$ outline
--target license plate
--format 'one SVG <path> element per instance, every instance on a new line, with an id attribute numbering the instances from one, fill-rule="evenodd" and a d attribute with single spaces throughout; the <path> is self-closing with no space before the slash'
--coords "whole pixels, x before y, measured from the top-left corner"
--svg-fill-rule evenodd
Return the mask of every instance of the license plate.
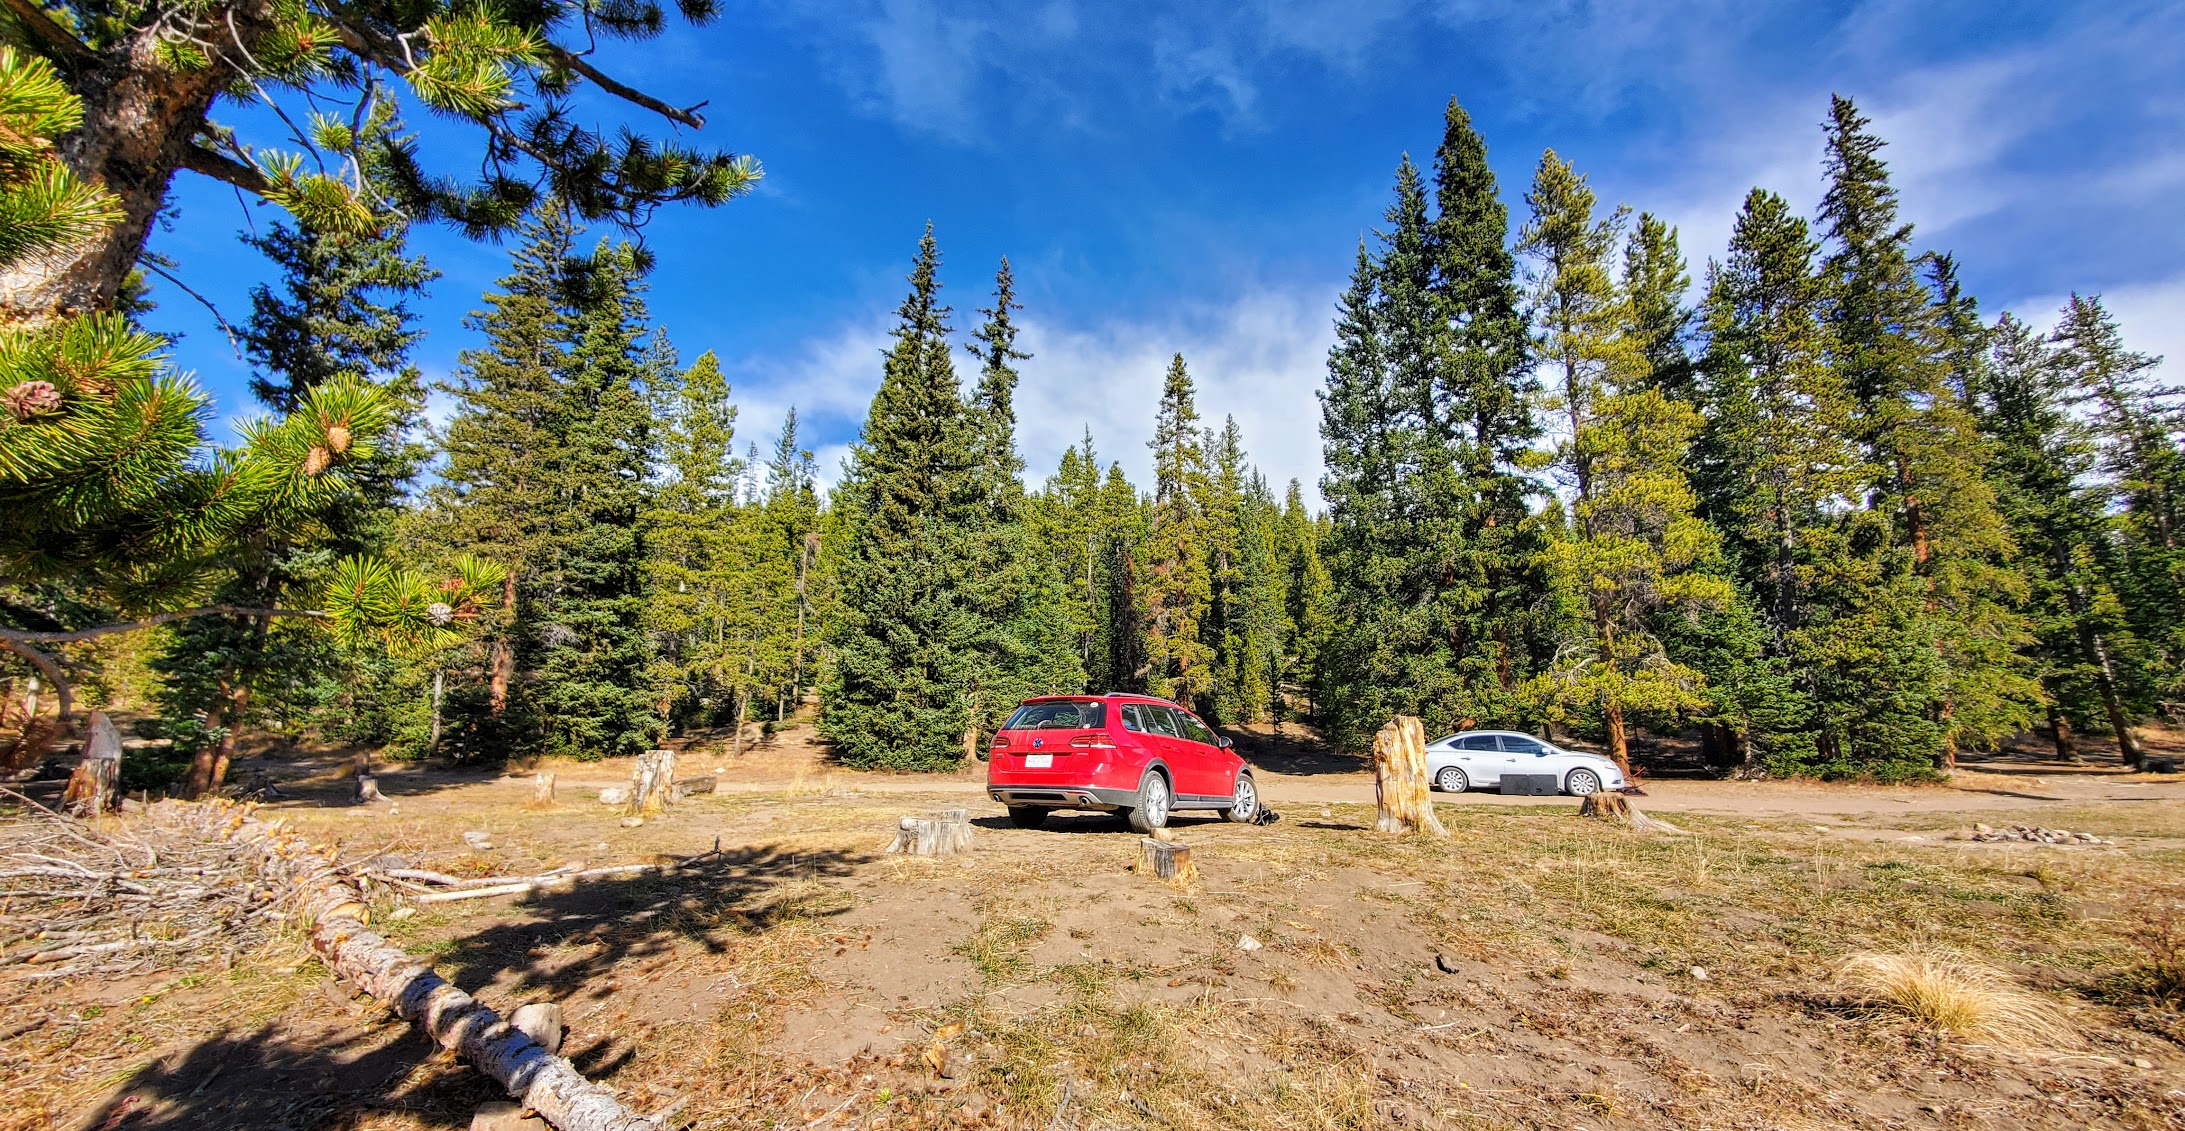
<path id="1" fill-rule="evenodd" d="M 1035 754 L 1026 756 L 1025 763 L 1026 768 L 1051 768 L 1053 763 L 1053 754 Z"/>

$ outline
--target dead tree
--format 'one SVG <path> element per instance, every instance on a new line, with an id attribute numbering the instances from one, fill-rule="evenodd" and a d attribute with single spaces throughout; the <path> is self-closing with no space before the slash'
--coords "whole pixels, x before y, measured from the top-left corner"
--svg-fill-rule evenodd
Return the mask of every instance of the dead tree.
<path id="1" fill-rule="evenodd" d="M 630 792 L 625 811 L 626 815 L 643 816 L 662 814 L 672 802 L 676 755 L 670 749 L 653 749 L 638 755 L 632 772 Z"/>
<path id="2" fill-rule="evenodd" d="M 89 727 L 82 760 L 72 774 L 64 795 L 64 805 L 69 812 L 78 816 L 95 816 L 113 810 L 119 804 L 118 783 L 122 752 L 120 733 L 106 713 L 94 710 L 89 717 Z"/>
<path id="3" fill-rule="evenodd" d="M 538 772 L 534 776 L 532 803 L 535 807 L 548 808 L 555 805 L 556 775 L 552 773 Z"/>
<path id="4" fill-rule="evenodd" d="M 1379 831 L 1399 833 L 1421 828 L 1438 836 L 1449 835 L 1439 822 L 1432 805 L 1426 761 L 1424 731 L 1419 718 L 1398 714 L 1376 734 L 1373 750 Z"/>
<path id="5" fill-rule="evenodd" d="M 886 851 L 894 853 L 928 856 L 949 856 L 971 851 L 972 841 L 967 811 L 961 808 L 934 811 L 923 817 L 905 816 L 899 819 L 895 840 Z"/>

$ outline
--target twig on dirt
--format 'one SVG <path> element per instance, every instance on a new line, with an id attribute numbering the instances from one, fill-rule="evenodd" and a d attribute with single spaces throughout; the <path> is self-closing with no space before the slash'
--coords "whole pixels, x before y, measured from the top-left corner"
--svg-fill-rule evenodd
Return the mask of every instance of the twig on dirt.
<path id="1" fill-rule="evenodd" d="M 519 894 L 585 879 L 646 873 L 660 870 L 665 866 L 656 864 L 631 864 L 606 867 L 575 872 L 552 872 L 530 877 L 488 881 L 488 886 L 465 887 L 457 890 L 428 892 L 411 897 L 417 903 L 436 903 Z"/>
<path id="2" fill-rule="evenodd" d="M 1048 1131 L 1057 1131 L 1062 1126 L 1062 1122 L 1071 1100 L 1071 1080 L 1066 1077 L 1061 1100 L 1049 1125 Z"/>

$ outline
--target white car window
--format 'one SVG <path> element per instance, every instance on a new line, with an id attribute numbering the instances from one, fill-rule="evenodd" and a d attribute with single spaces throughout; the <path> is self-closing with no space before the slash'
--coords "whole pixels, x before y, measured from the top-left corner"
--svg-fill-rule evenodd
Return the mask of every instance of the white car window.
<path id="1" fill-rule="evenodd" d="M 1502 748 L 1505 752 L 1530 755 L 1544 755 L 1548 752 L 1541 743 L 1527 738 L 1506 735 L 1501 737 Z"/>
<path id="2" fill-rule="evenodd" d="M 1497 749 L 1495 737 L 1491 735 L 1473 735 L 1464 737 L 1461 741 L 1460 748 L 1465 750 L 1480 751 L 1493 751 Z"/>

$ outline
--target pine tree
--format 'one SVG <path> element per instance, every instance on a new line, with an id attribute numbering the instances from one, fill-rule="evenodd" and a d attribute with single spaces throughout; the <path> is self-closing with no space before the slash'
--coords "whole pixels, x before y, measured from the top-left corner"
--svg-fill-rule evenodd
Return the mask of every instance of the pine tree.
<path id="1" fill-rule="evenodd" d="M 1273 706 L 1281 665 L 1281 580 L 1274 561 L 1274 504 L 1262 477 L 1248 465 L 1239 427 L 1231 415 L 1220 432 L 1208 431 L 1204 447 L 1212 453 L 1201 504 L 1209 586 L 1208 610 L 1201 624 L 1201 640 L 1211 652 L 1215 675 L 1207 705 L 1209 714 L 1219 722 L 1254 722 L 1266 717 Z"/>
<path id="2" fill-rule="evenodd" d="M 2139 679 L 2141 652 L 2112 581 L 2120 572 L 2107 506 L 2107 488 L 2095 478 L 2100 448 L 2092 429 L 2071 411 L 2078 391 L 2073 371 L 2029 328 L 2006 313 L 1992 330 L 1992 363 L 1983 369 L 1981 424 L 1997 455 L 1991 473 L 2021 555 L 2018 562 L 2028 581 L 2025 610 L 2034 628 L 2039 676 L 2050 700 L 2049 725 L 2060 757 L 2077 757 L 2074 733 L 2099 717 L 2116 734 L 2127 763 L 2138 761 L 2126 700 L 2142 701 L 2147 689 Z"/>
<path id="3" fill-rule="evenodd" d="M 355 381 L 378 386 L 395 414 L 388 442 L 351 467 L 354 490 L 326 500 L 299 529 L 264 532 L 243 542 L 230 560 L 234 573 L 214 592 L 213 603 L 266 610 L 311 602 L 341 558 L 389 551 L 393 510 L 424 463 L 423 449 L 410 440 L 422 409 L 422 389 L 407 354 L 420 336 L 404 301 L 437 274 L 405 251 L 406 230 L 398 226 L 373 237 L 315 233 L 277 222 L 266 235 L 248 240 L 281 271 L 280 292 L 262 284 L 252 291 L 252 313 L 238 337 L 253 368 L 251 389 L 261 404 L 284 415 L 304 407 L 315 390 L 333 381 Z M 198 752 L 185 788 L 193 794 L 218 788 L 241 731 L 264 718 L 300 723 L 322 708 L 339 705 L 332 720 L 338 736 L 361 742 L 385 741 L 388 722 L 376 702 L 393 673 L 383 654 L 340 649 L 326 633 L 267 615 L 192 618 L 173 629 L 150 666 L 164 678 L 159 703 L 169 720 L 197 720 L 211 737 Z"/>
<path id="4" fill-rule="evenodd" d="M 1564 413 L 1570 429 L 1556 460 L 1570 491 L 1570 525 L 1547 551 L 1548 573 L 1561 603 L 1573 611 L 1554 663 L 1543 677 L 1544 689 L 1565 708 L 1599 712 L 1611 756 L 1628 775 L 1627 712 L 1666 721 L 1701 705 L 1700 674 L 1668 657 L 1657 631 L 1658 617 L 1683 606 L 1721 605 L 1731 597 L 1726 582 L 1696 567 L 1716 556 L 1716 533 L 1701 519 L 1683 467 L 1690 441 L 1701 423 L 1697 411 L 1655 387 L 1646 348 L 1650 343 L 1613 271 L 1625 212 L 1595 220 L 1596 197 L 1583 178 L 1551 150 L 1544 154 L 1527 200 L 1533 216 L 1520 235 L 1519 251 L 1530 256 L 1539 361 L 1557 377 L 1548 409 Z"/>
<path id="5" fill-rule="evenodd" d="M 1704 313 L 1706 338 L 1701 391 L 1707 419 L 1693 459 L 1702 512 L 1723 535 L 1737 581 L 1757 606 L 1765 639 L 1754 647 L 1754 626 L 1734 615 L 1700 636 L 1701 642 L 1727 642 L 1738 659 L 1736 686 L 1768 691 L 1765 713 L 1752 699 L 1732 698 L 1722 703 L 1718 744 L 1752 765 L 1792 773 L 1816 767 L 1816 679 L 1804 651 L 1819 644 L 1821 591 L 1845 571 L 1832 565 L 1847 552 L 1832 512 L 1858 493 L 1864 475 L 1858 452 L 1847 436 L 1853 410 L 1848 393 L 1823 361 L 1814 260 L 1817 248 L 1806 225 L 1779 196 L 1756 188 L 1748 196 L 1735 225 L 1726 261 L 1712 271 Z"/>
<path id="6" fill-rule="evenodd" d="M 735 587 L 747 568 L 738 555 L 737 535 L 744 518 L 735 495 L 743 467 L 734 454 L 735 407 L 714 353 L 701 354 L 673 385 L 671 402 L 662 412 L 661 453 L 666 475 L 646 504 L 644 524 L 647 533 L 649 602 L 644 623 L 656 637 L 656 680 L 666 691 L 663 715 L 677 724 L 704 717 L 722 700 L 735 699 L 741 690 L 732 677 L 731 640 L 741 637 Z"/>
<path id="7" fill-rule="evenodd" d="M 1837 97 L 1826 132 L 1829 187 L 1821 206 L 1829 250 L 1822 265 L 1828 355 L 1859 407 L 1854 424 L 1871 472 L 1863 516 L 1872 544 L 1861 551 L 1873 573 L 1860 594 L 1859 616 L 1875 644 L 1883 632 L 1930 641 L 1938 656 L 1917 668 L 1932 685 L 1923 691 L 1904 683 L 1891 711 L 1910 708 L 1928 721 L 1931 737 L 1909 724 L 1871 735 L 1864 748 L 1846 752 L 1853 759 L 1895 764 L 1923 757 L 1947 770 L 1961 744 L 1987 745 L 2025 725 L 2040 694 L 2014 654 L 2027 632 L 2010 607 L 2017 574 L 2002 564 L 2012 547 L 1982 467 L 1988 455 L 1970 413 L 1952 387 L 1946 326 L 1910 252 L 1911 227 L 1898 221 L 1896 195 L 1879 154 L 1883 144 L 1850 100 Z M 1871 662 L 1904 676 L 1906 670 L 1878 650 L 1863 658 L 1839 654 L 1859 667 Z"/>
<path id="8" fill-rule="evenodd" d="M 963 737 L 974 725 L 972 654 L 986 629 L 965 591 L 977 550 L 974 534 L 987 521 L 970 422 L 948 343 L 950 309 L 939 302 L 939 252 L 929 227 L 921 242 L 879 388 L 835 506 L 842 525 L 836 582 L 841 596 L 828 631 L 832 657 L 823 693 L 819 729 L 849 765 L 867 768 L 944 769 L 961 763 Z"/>
<path id="9" fill-rule="evenodd" d="M 1181 354 L 1174 355 L 1164 379 L 1152 442 L 1156 483 L 1144 552 L 1144 581 L 1139 591 L 1144 610 L 1145 689 L 1192 709 L 1213 688 L 1216 673 L 1213 651 L 1203 642 L 1202 627 L 1212 595 L 1206 552 L 1206 531 L 1200 501 L 1206 494 L 1206 464 L 1191 378 Z"/>
<path id="10" fill-rule="evenodd" d="M 484 335 L 484 345 L 462 352 L 454 382 L 442 386 L 457 406 L 440 439 L 445 462 L 415 540 L 420 545 L 474 553 L 508 567 L 503 594 L 479 620 L 478 686 L 459 686 L 445 713 L 454 749 L 476 755 L 505 751 L 523 722 L 512 716 L 518 650 L 528 624 L 518 623 L 519 592 L 530 592 L 552 566 L 547 543 L 555 498 L 552 478 L 566 438 L 560 381 L 568 368 L 573 329 L 570 296 L 575 231 L 565 212 L 550 207 L 526 224 L 510 270 L 466 324 Z"/>
<path id="11" fill-rule="evenodd" d="M 2071 296 L 2052 338 L 2068 382 L 2071 406 L 2090 415 L 2104 450 L 2098 465 L 2121 512 L 2124 555 L 2115 582 L 2128 621 L 2151 650 L 2144 675 L 2125 684 L 2148 686 L 2164 698 L 2185 694 L 2185 547 L 2180 546 L 2181 499 L 2185 499 L 2185 387 L 2158 383 L 2153 372 L 2162 359 L 2126 350 L 2117 327 L 2097 297 Z M 2128 762 L 2137 762 L 2139 750 L 2128 734 L 2119 736 Z M 2152 704 L 2143 700 L 2131 704 L 2137 710 Z"/>
<path id="12" fill-rule="evenodd" d="M 1670 399 L 1697 404 L 1697 367 L 1691 349 L 1695 312 L 1684 304 L 1691 282 L 1679 247 L 1677 230 L 1650 214 L 1639 213 L 1624 253 L 1623 286 L 1630 309 L 1628 334 L 1643 358 L 1649 384 Z"/>
<path id="13" fill-rule="evenodd" d="M 964 734 L 965 762 L 977 757 L 981 737 L 994 731 L 1022 699 L 1037 695 L 1079 691 L 1084 685 L 1084 667 L 1070 643 L 1071 623 L 1067 599 L 1053 559 L 1042 551 L 1025 515 L 1026 505 L 1020 477 L 1023 465 L 1015 446 L 1014 390 L 1020 378 L 1014 364 L 1031 356 L 1018 348 L 1013 277 L 1005 257 L 996 273 L 994 306 L 980 309 L 985 319 L 974 331 L 972 353 L 982 367 L 966 416 L 978 503 L 972 531 L 974 559 L 965 594 L 982 626 L 978 644 L 970 651 L 969 716 Z"/>
<path id="14" fill-rule="evenodd" d="M 596 251 L 578 303 L 568 369 L 548 417 L 559 445 L 546 469 L 547 526 L 542 540 L 546 567 L 519 597 L 519 621 L 529 624 L 518 659 L 539 719 L 541 747 L 546 753 L 587 759 L 640 752 L 653 744 L 664 727 L 650 635 L 643 628 L 648 606 L 644 531 L 639 521 L 656 448 L 650 401 L 651 387 L 672 375 L 672 356 L 645 349 L 646 310 L 641 296 L 644 265 L 637 250 L 625 245 Z"/>
<path id="15" fill-rule="evenodd" d="M 758 553 L 773 580 L 764 618 L 773 646 L 768 649 L 780 665 L 775 672 L 775 719 L 785 719 L 801 702 L 810 683 L 811 659 L 819 625 L 813 597 L 819 586 L 815 574 L 821 516 L 816 488 L 817 473 L 811 452 L 801 447 L 795 408 L 786 414 L 767 473 L 764 500 L 758 512 Z"/>
<path id="16" fill-rule="evenodd" d="M 1317 700 L 1321 648 L 1330 630 L 1328 605 L 1332 586 L 1320 547 L 1325 537 L 1321 524 L 1305 509 L 1300 482 L 1290 480 L 1275 531 L 1275 565 L 1280 573 L 1284 605 L 1281 643 L 1282 671 L 1276 682 L 1275 716 L 1278 723 L 1287 712 L 1286 687 L 1293 684 L 1302 688 L 1308 696 L 1308 713 Z"/>

